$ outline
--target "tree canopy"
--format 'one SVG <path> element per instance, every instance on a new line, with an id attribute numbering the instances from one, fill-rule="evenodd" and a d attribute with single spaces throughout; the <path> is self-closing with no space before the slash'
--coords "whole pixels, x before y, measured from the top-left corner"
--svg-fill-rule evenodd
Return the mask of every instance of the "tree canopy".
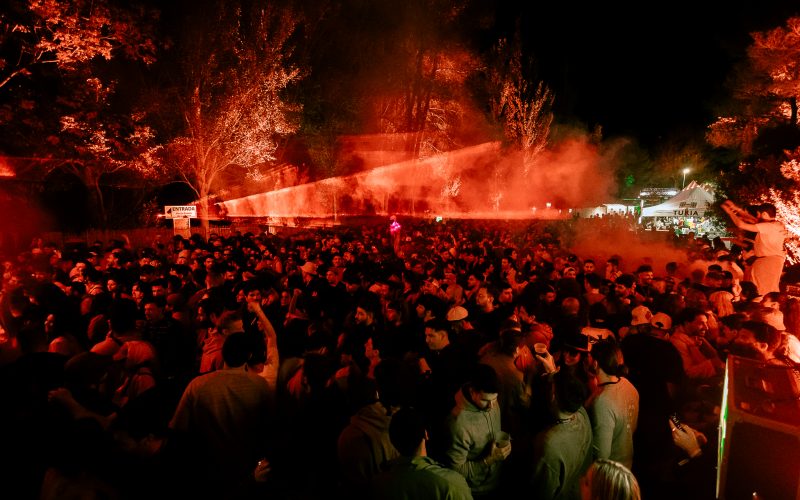
<path id="1" fill-rule="evenodd" d="M 796 237 L 800 237 L 800 174 L 797 167 L 800 157 L 800 130 L 798 123 L 797 102 L 800 95 L 800 17 L 792 17 L 783 25 L 767 31 L 753 33 L 746 60 L 733 77 L 732 101 L 725 115 L 709 126 L 707 140 L 714 146 L 738 153 L 738 159 L 720 170 L 720 184 L 724 193 L 739 203 L 758 203 L 769 202 L 776 205 L 779 218 L 785 221 L 794 238 L 790 244 L 794 260 L 800 255 Z"/>

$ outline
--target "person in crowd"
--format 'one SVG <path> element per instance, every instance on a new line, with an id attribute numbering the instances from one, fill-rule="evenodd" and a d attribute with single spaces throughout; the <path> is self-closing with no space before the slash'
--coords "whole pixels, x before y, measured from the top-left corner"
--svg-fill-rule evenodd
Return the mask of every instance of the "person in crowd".
<path id="1" fill-rule="evenodd" d="M 632 318 L 632 310 L 639 305 L 635 295 L 636 285 L 636 277 L 631 274 L 621 274 L 613 281 L 613 292 L 609 294 L 603 302 L 608 314 L 608 328 L 616 335 L 622 327 L 629 325 Z"/>
<path id="2" fill-rule="evenodd" d="M 223 368 L 195 378 L 187 386 L 170 422 L 170 427 L 197 455 L 197 477 L 193 479 L 206 485 L 209 493 L 214 492 L 223 493 L 229 488 L 239 483 L 243 477 L 252 473 L 253 467 L 268 451 L 269 393 L 266 382 L 256 374 L 247 370 L 247 362 L 252 354 L 252 347 L 245 332 L 241 331 L 229 335 L 225 338 L 222 351 L 224 363 Z"/>
<path id="3" fill-rule="evenodd" d="M 425 323 L 425 340 L 427 348 L 422 352 L 418 362 L 421 378 L 418 388 L 418 401 L 430 419 L 429 427 L 432 432 L 429 448 L 435 454 L 440 453 L 447 446 L 446 432 L 443 428 L 445 419 L 453 406 L 453 396 L 466 381 L 471 367 L 469 360 L 450 339 L 450 324 L 445 320 L 435 319 Z"/>
<path id="4" fill-rule="evenodd" d="M 622 464 L 628 468 L 632 468 L 634 452 L 633 436 L 637 426 L 639 410 L 639 393 L 626 377 L 627 373 L 621 349 L 614 341 L 610 340 L 594 344 L 592 351 L 592 356 L 598 383 L 598 390 L 591 398 L 591 402 L 587 409 L 592 423 L 593 437 L 592 442 L 594 459 L 609 459 Z"/>
<path id="5" fill-rule="evenodd" d="M 581 500 L 642 500 L 641 492 L 636 478 L 630 470 L 622 464 L 608 459 L 597 459 L 592 465 L 584 476 L 581 483 Z"/>
<path id="6" fill-rule="evenodd" d="M 524 337 L 518 323 L 511 323 L 502 329 L 498 340 L 488 347 L 479 362 L 491 366 L 498 375 L 498 394 L 497 403 L 500 409 L 501 421 L 503 429 L 515 436 L 522 437 L 526 426 L 524 422 L 530 403 L 530 389 L 525 379 L 524 373 L 517 368 L 515 362 L 525 348 L 523 343 Z"/>
<path id="7" fill-rule="evenodd" d="M 602 303 L 597 302 L 588 307 L 588 316 L 589 324 L 581 329 L 581 333 L 589 338 L 589 342 L 592 344 L 602 340 L 615 337 L 615 333 L 607 328 L 608 313 Z"/>
<path id="8" fill-rule="evenodd" d="M 784 224 L 776 219 L 776 209 L 774 205 L 767 203 L 759 205 L 755 210 L 755 218 L 729 200 L 727 200 L 720 206 L 730 217 L 735 226 L 744 231 L 752 232 L 756 234 L 753 246 L 755 260 L 747 270 L 746 275 L 756 286 L 760 295 L 781 290 L 779 285 L 786 257 L 784 245 L 787 234 Z"/>
<path id="9" fill-rule="evenodd" d="M 475 310 L 470 312 L 470 316 L 475 327 L 493 340 L 497 339 L 499 332 L 499 326 L 505 318 L 503 316 L 504 313 L 511 313 L 507 307 L 500 307 L 496 304 L 497 300 L 498 292 L 497 288 L 487 285 L 481 285 L 476 295 L 476 306 Z"/>
<path id="10" fill-rule="evenodd" d="M 56 442 L 49 438 L 67 428 L 50 418 L 91 419 L 116 442 L 148 463 L 126 467 L 109 460 L 112 487 L 132 483 L 137 474 L 166 466 L 155 476 L 172 482 L 163 492 L 186 490 L 189 497 L 327 498 L 333 495 L 364 497 L 383 466 L 455 497 L 506 497 L 560 459 L 552 453 L 535 457 L 533 436 L 541 431 L 561 436 L 552 406 L 554 372 L 597 387 L 583 402 L 596 426 L 602 413 L 614 422 L 610 456 L 629 464 L 631 459 L 615 456 L 618 413 L 602 411 L 604 398 L 629 379 L 639 396 L 639 416 L 634 428 L 632 466 L 646 498 L 691 498 L 694 486 L 713 476 L 712 453 L 695 456 L 688 434 L 671 433 L 670 418 L 677 414 L 709 436 L 719 395 L 710 390 L 720 377 L 699 377 L 686 387 L 683 353 L 690 372 L 709 361 L 715 375 L 720 373 L 712 349 L 788 366 L 800 316 L 800 307 L 773 291 L 760 294 L 752 281 L 712 280 L 714 272 L 729 270 L 715 245 L 699 234 L 692 249 L 684 238 L 675 243 L 688 253 L 685 261 L 674 257 L 664 276 L 623 275 L 622 254 L 610 257 L 618 263 L 606 284 L 541 221 L 519 231 L 513 222 L 452 221 L 434 225 L 408 220 L 397 253 L 384 233 L 369 226 L 297 229 L 290 232 L 177 237 L 169 245 L 115 241 L 90 247 L 109 262 L 86 260 L 87 252 L 44 245 L 4 259 L 0 316 L 0 387 L 11 410 L 0 415 L 4 428 L 21 431 L 7 443 L 20 464 L 0 467 L 14 486 L 41 476 Z M 194 331 L 184 351 L 191 362 L 188 371 L 177 367 L 166 344 L 151 351 L 132 349 L 162 336 L 157 330 L 171 313 L 159 303 L 162 292 L 181 299 L 180 322 Z M 419 429 L 399 458 L 389 459 L 392 424 L 399 406 L 419 412 L 429 439 L 421 439 Z M 400 363 L 409 392 L 402 404 L 393 403 L 380 374 L 385 364 Z M 629 328 L 621 346 L 629 376 L 613 366 L 620 359 L 594 347 L 617 336 L 621 325 Z M 166 415 L 163 428 L 124 421 L 131 407 Z M 72 333 L 82 349 L 60 348 L 45 352 L 54 335 Z M 247 357 L 226 363 L 225 342 L 246 332 L 237 349 Z M 584 435 L 576 431 L 559 448 L 574 460 Z M 577 495 L 572 460 L 563 494 Z M 155 484 L 155 478 L 123 493 L 131 498 Z M 74 372 L 89 361 L 98 365 L 88 377 Z M 160 374 L 172 371 L 186 374 L 168 385 Z M 61 481 L 69 463 L 61 460 L 52 477 Z M 745 258 L 736 248 L 726 257 L 743 267 Z M 153 394 L 167 396 L 154 407 L 141 404 Z M 221 401 L 241 388 L 246 401 Z M 658 270 L 659 261 L 636 255 L 636 260 Z M 535 486 L 553 485 L 555 480 L 543 473 Z M 402 316 L 419 304 L 424 318 Z M 699 273 L 696 280 L 681 281 L 693 265 Z M 135 282 L 141 311 L 127 292 Z M 93 463 L 75 463 L 94 478 Z M 426 496 L 393 483 L 397 492 Z M 494 367 L 494 383 L 479 372 Z M 618 219 L 586 221 L 604 227 Z M 518 397 L 520 388 L 530 393 L 529 403 Z M 463 286 L 464 304 L 458 303 L 457 285 Z M 698 305 L 708 327 L 691 311 Z M 62 366 L 69 383 L 60 382 Z M 506 433 L 514 438 L 513 454 Z"/>
<path id="11" fill-rule="evenodd" d="M 175 380 L 185 384 L 184 379 L 190 378 L 193 370 L 194 352 L 194 339 L 183 329 L 182 325 L 166 314 L 166 299 L 162 296 L 147 297 L 143 302 L 145 319 L 142 335 L 143 339 L 149 342 L 155 348 L 160 364 L 161 375 L 167 380 Z"/>
<path id="12" fill-rule="evenodd" d="M 226 311 L 221 303 L 216 303 L 215 299 L 205 299 L 201 302 L 208 315 L 212 326 L 207 329 L 207 335 L 202 339 L 199 367 L 199 373 L 204 374 L 224 367 L 224 361 L 222 355 L 222 350 L 225 339 L 229 334 L 244 331 L 242 318 L 240 312 L 231 310 Z"/>
<path id="13" fill-rule="evenodd" d="M 676 319 L 677 327 L 670 337 L 670 341 L 678 351 L 682 358 L 684 371 L 689 379 L 698 381 L 711 379 L 720 375 L 724 369 L 724 365 L 720 359 L 716 350 L 705 337 L 708 330 L 708 315 L 700 309 L 686 307 Z"/>
<path id="14" fill-rule="evenodd" d="M 462 500 L 470 500 L 474 497 L 464 476 L 457 472 L 442 466 L 428 456 L 426 445 L 428 439 L 424 415 L 412 408 L 404 408 L 394 414 L 389 425 L 389 437 L 392 444 L 401 456 L 390 462 L 388 470 L 376 479 L 375 497 L 388 500 L 437 500 L 441 499 Z"/>
<path id="15" fill-rule="evenodd" d="M 137 327 L 138 308 L 135 302 L 130 299 L 117 299 L 110 305 L 108 324 L 109 330 L 104 340 L 94 345 L 90 350 L 98 354 L 113 356 L 120 348 L 124 343 L 130 340 L 142 340 L 142 332 Z"/>
<path id="16" fill-rule="evenodd" d="M 623 339 L 630 334 L 636 334 L 643 330 L 650 328 L 650 322 L 653 315 L 650 309 L 647 306 L 641 305 L 632 309 L 631 314 L 632 317 L 630 326 L 623 327 L 619 330 L 618 335 L 620 339 Z"/>
<path id="17" fill-rule="evenodd" d="M 343 429 L 338 438 L 337 452 L 343 485 L 343 492 L 350 498 L 369 498 L 373 480 L 390 461 L 398 457 L 398 452 L 390 440 L 389 428 L 394 414 L 402 406 L 402 363 L 395 360 L 386 360 L 380 362 L 375 369 L 375 384 L 367 384 L 363 386 L 365 403 L 350 419 L 350 423 Z"/>
<path id="18" fill-rule="evenodd" d="M 446 316 L 447 320 L 450 325 L 450 340 L 463 355 L 466 366 L 471 366 L 477 363 L 479 352 L 484 345 L 490 342 L 489 338 L 482 332 L 474 328 L 471 322 L 468 310 L 460 306 L 455 306 L 448 311 Z"/>
<path id="19" fill-rule="evenodd" d="M 599 302 L 601 302 L 605 299 L 605 295 L 600 292 L 600 289 L 602 285 L 602 278 L 598 275 L 592 272 L 585 274 L 582 282 L 584 285 L 583 301 L 590 307 Z"/>
<path id="20" fill-rule="evenodd" d="M 450 445 L 445 454 L 446 465 L 464 476 L 474 497 L 486 498 L 498 492 L 504 462 L 511 454 L 511 443 L 499 446 L 498 439 L 502 432 L 500 409 L 497 403 L 499 388 L 498 378 L 494 369 L 488 365 L 478 364 L 472 372 L 470 379 L 456 394 L 456 403 L 448 420 L 450 439 Z"/>
<path id="21" fill-rule="evenodd" d="M 124 365 L 124 378 L 122 383 L 116 390 L 113 401 L 117 406 L 122 407 L 149 389 L 155 387 L 157 383 L 158 360 L 156 350 L 149 342 L 138 340 L 126 341 L 117 353 L 113 356 L 115 361 L 122 361 Z"/>
<path id="22" fill-rule="evenodd" d="M 652 307 L 653 304 L 659 292 L 653 287 L 654 272 L 652 266 L 648 264 L 643 264 L 635 271 L 636 279 L 636 285 L 635 294 L 637 302 L 641 305 Z"/>
<path id="23" fill-rule="evenodd" d="M 650 320 L 651 329 L 625 337 L 621 343 L 625 363 L 628 367 L 630 380 L 640 395 L 638 423 L 633 438 L 634 457 L 632 469 L 636 474 L 643 488 L 654 491 L 661 489 L 671 467 L 674 457 L 670 428 L 666 423 L 671 415 L 676 414 L 681 406 L 685 376 L 681 356 L 677 349 L 668 339 L 672 330 L 672 319 L 663 312 L 657 312 Z"/>
<path id="24" fill-rule="evenodd" d="M 383 312 L 385 329 L 385 340 L 384 344 L 386 347 L 382 357 L 387 358 L 403 359 L 408 353 L 420 350 L 420 339 L 415 336 L 415 331 L 409 323 L 409 308 L 407 303 L 401 300 L 395 299 L 386 304 Z"/>
<path id="25" fill-rule="evenodd" d="M 483 283 L 483 275 L 476 271 L 474 271 L 474 266 L 472 272 L 467 271 L 466 284 L 464 291 L 465 306 L 470 309 L 474 309 L 476 305 L 475 302 L 477 293 Z M 472 256 L 472 253 L 467 254 Z"/>
<path id="26" fill-rule="evenodd" d="M 556 356 L 558 365 L 561 369 L 569 372 L 574 375 L 584 383 L 588 389 L 590 394 L 593 393 L 597 385 L 596 377 L 592 367 L 590 339 L 578 329 L 575 328 L 566 333 L 562 342 L 562 346 Z"/>
<path id="27" fill-rule="evenodd" d="M 581 478 L 592 463 L 592 426 L 588 415 L 583 405 L 589 394 L 585 384 L 569 372 L 563 370 L 553 375 L 553 395 L 550 408 L 555 422 L 536 437 L 534 448 L 534 464 L 530 487 L 535 498 L 550 499 L 558 499 L 579 498 Z"/>
<path id="28" fill-rule="evenodd" d="M 785 356 L 779 349 L 783 346 L 783 338 L 780 331 L 771 325 L 764 322 L 751 320 L 743 323 L 735 339 L 731 348 L 731 353 L 765 362 L 774 365 L 784 366 L 789 362 L 789 366 L 794 365 Z"/>

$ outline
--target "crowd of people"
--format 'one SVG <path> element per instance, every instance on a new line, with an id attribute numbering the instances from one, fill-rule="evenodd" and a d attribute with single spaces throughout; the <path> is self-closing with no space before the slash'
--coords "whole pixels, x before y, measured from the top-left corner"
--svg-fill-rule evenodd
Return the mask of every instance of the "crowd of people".
<path id="1" fill-rule="evenodd" d="M 336 227 L 286 235 L 264 233 L 179 237 L 134 249 L 127 241 L 100 242 L 70 251 L 39 239 L 29 250 L 4 259 L 0 313 L 0 388 L 3 405 L 3 488 L 25 498 L 420 498 L 501 498 L 520 493 L 543 499 L 713 498 L 716 432 L 726 356 L 737 355 L 792 367 L 800 360 L 800 300 L 786 295 L 751 262 L 743 249 L 697 238 L 685 243 L 686 260 L 657 267 L 651 259 L 629 263 L 617 254 L 601 259 L 575 255 L 541 225 L 521 229 L 474 222 L 427 223 L 392 219 L 392 226 Z"/>

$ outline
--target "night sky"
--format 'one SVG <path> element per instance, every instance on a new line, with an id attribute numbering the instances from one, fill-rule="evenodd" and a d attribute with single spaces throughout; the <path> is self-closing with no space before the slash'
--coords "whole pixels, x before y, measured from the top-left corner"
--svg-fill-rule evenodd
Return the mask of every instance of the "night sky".
<path id="1" fill-rule="evenodd" d="M 524 31 L 531 51 L 541 65 L 542 76 L 556 92 L 556 120 L 568 123 L 573 120 L 588 126 L 602 125 L 605 137 L 623 135 L 638 138 L 645 145 L 655 146 L 662 140 L 675 135 L 699 133 L 715 118 L 714 107 L 730 94 L 724 83 L 735 64 L 745 56 L 745 50 L 751 42 L 749 32 L 766 30 L 781 26 L 787 18 L 800 13 L 800 4 L 787 1 L 746 2 L 680 1 L 658 4 L 644 2 L 632 7 L 610 2 L 595 2 L 579 6 L 570 2 L 555 2 L 545 5 L 529 5 L 522 11 Z"/>

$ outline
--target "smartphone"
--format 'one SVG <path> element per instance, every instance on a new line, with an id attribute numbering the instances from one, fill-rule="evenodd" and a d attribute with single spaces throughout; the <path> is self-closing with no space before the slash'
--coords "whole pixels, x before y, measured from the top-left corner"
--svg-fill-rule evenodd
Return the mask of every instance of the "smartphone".
<path id="1" fill-rule="evenodd" d="M 683 431 L 685 429 L 684 428 L 677 414 L 678 413 L 674 413 L 670 416 L 670 420 L 675 426 L 675 427 Z"/>

